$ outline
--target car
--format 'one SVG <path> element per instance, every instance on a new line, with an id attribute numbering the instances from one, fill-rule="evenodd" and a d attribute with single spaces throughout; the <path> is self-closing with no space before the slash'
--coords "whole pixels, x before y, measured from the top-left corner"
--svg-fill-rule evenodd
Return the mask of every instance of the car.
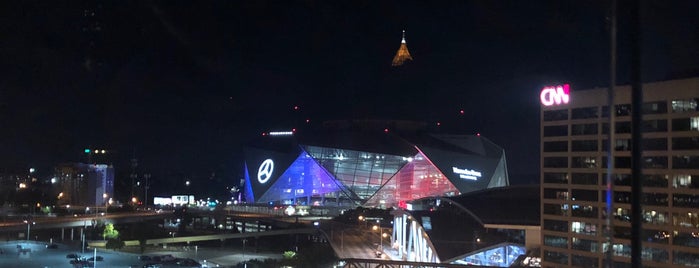
<path id="1" fill-rule="evenodd" d="M 375 253 L 376 257 L 378 258 L 382 258 L 383 254 L 381 251 L 377 250 Z"/>
<path id="2" fill-rule="evenodd" d="M 46 247 L 48 249 L 57 249 L 58 247 L 58 245 L 56 244 L 47 244 Z"/>
<path id="3" fill-rule="evenodd" d="M 142 266 L 144 268 L 160 268 L 161 266 L 160 264 L 156 263 L 148 263 Z"/>
<path id="4" fill-rule="evenodd" d="M 74 259 L 79 257 L 80 256 L 74 253 L 70 253 L 72 254 L 68 254 L 67 253 L 66 258 L 72 258 Z"/>
<path id="5" fill-rule="evenodd" d="M 91 257 L 86 260 L 90 261 L 102 261 L 104 260 L 102 256 L 96 256 L 96 259 L 95 257 Z"/>
<path id="6" fill-rule="evenodd" d="M 142 255 L 138 257 L 139 260 L 144 261 L 149 261 L 153 259 L 149 256 L 145 255 Z"/>

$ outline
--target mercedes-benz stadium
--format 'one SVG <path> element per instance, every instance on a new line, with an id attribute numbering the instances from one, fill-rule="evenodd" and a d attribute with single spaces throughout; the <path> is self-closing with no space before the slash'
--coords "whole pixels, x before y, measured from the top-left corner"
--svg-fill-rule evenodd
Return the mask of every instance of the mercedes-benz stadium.
<path id="1" fill-rule="evenodd" d="M 249 203 L 261 203 L 295 205 L 352 207 L 363 206 L 384 208 L 404 206 L 406 201 L 433 196 L 454 196 L 473 191 L 509 185 L 505 154 L 503 149 L 481 135 L 453 135 L 427 132 L 416 129 L 405 131 L 395 127 L 378 129 L 356 128 L 329 129 L 305 132 L 266 132 L 256 140 L 249 142 L 244 150 L 245 156 L 245 200 Z"/>

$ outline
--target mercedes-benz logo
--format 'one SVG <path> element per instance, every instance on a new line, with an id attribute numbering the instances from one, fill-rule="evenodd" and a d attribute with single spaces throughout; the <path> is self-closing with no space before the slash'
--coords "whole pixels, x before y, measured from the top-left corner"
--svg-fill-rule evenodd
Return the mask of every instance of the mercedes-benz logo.
<path id="1" fill-rule="evenodd" d="M 274 168 L 274 162 L 270 159 L 265 159 L 259 167 L 257 177 L 260 184 L 263 184 L 267 182 L 272 176 L 272 175 Z"/>

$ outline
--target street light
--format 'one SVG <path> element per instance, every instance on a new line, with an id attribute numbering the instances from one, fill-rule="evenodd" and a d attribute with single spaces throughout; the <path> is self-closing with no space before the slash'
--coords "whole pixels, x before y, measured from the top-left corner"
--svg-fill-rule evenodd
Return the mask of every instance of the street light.
<path id="1" fill-rule="evenodd" d="M 27 237 L 26 239 L 27 241 L 30 240 L 30 229 L 31 225 L 34 225 L 35 223 L 34 221 L 24 220 L 24 223 L 28 224 L 27 225 Z"/>
<path id="2" fill-rule="evenodd" d="M 247 263 L 245 257 L 245 248 L 247 240 L 248 239 L 243 238 L 242 240 L 243 248 L 243 259 L 244 267 L 247 268 Z"/>

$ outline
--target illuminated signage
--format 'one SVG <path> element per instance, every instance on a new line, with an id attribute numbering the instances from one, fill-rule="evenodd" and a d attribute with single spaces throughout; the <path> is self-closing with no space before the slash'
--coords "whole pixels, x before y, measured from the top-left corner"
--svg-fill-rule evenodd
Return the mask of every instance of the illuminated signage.
<path id="1" fill-rule="evenodd" d="M 569 84 L 565 84 L 563 85 L 544 87 L 541 92 L 540 96 L 541 102 L 544 106 L 548 106 L 565 104 L 569 103 L 570 95 L 569 97 L 570 89 Z"/>
<path id="2" fill-rule="evenodd" d="M 274 168 L 274 162 L 270 159 L 265 159 L 259 167 L 258 170 L 257 178 L 260 184 L 263 184 L 267 182 L 272 176 L 272 175 Z"/>
<path id="3" fill-rule="evenodd" d="M 273 136 L 289 136 L 294 134 L 294 132 L 292 131 L 273 131 L 268 133 L 270 134 L 268 135 Z"/>
<path id="4" fill-rule="evenodd" d="M 476 180 L 482 176 L 482 174 L 480 171 L 465 169 L 460 169 L 456 167 L 452 167 L 453 172 L 454 174 L 458 174 L 461 179 Z"/>

